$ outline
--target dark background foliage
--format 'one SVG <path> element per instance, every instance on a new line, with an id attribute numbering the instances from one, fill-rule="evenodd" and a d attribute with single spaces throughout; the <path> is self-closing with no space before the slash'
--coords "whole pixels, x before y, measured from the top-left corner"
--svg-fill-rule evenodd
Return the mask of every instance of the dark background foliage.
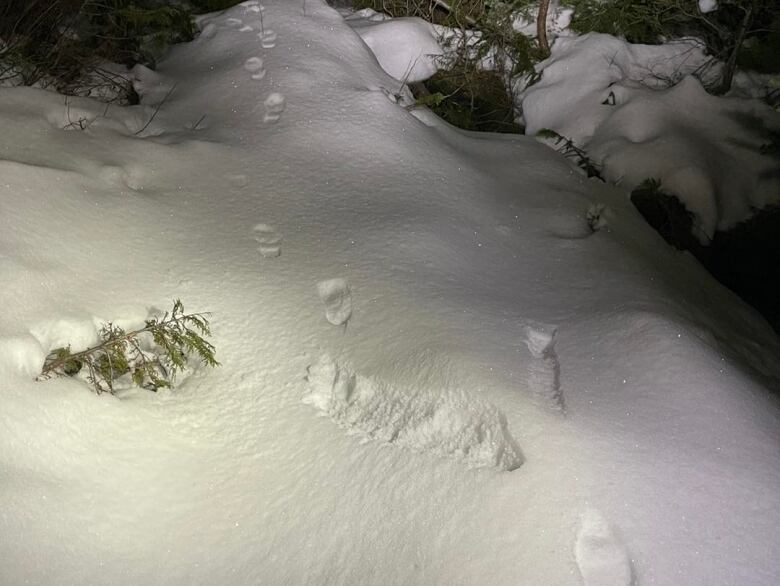
<path id="1" fill-rule="evenodd" d="M 193 0 L 187 3 L 177 3 L 161 0 L 4 0 L 0 7 L 0 79 L 16 76 L 22 84 L 44 83 L 66 93 L 74 93 L 85 74 L 94 71 L 103 60 L 131 66 L 139 62 L 153 68 L 156 61 L 170 44 L 191 40 L 196 33 L 192 14 L 225 9 L 239 0 Z"/>

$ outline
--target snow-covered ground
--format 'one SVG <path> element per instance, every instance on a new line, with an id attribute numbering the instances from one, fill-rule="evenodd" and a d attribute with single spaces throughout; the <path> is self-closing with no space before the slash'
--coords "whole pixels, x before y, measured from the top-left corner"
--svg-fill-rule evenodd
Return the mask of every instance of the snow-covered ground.
<path id="1" fill-rule="evenodd" d="M 341 16 L 318 0 L 299 3 L 265 0 L 204 18 L 198 40 L 175 48 L 156 72 L 135 69 L 142 106 L 121 108 L 27 88 L 0 89 L 0 303 L 0 584 L 773 584 L 780 569 L 780 428 L 777 396 L 780 346 L 765 322 L 685 255 L 669 249 L 617 190 L 585 179 L 571 164 L 532 138 L 466 134 L 408 108 L 404 93 Z M 110 319 L 130 328 L 178 296 L 189 311 L 211 311 L 220 369 L 196 369 L 172 391 L 96 395 L 75 378 L 32 382 L 49 350 L 69 342 L 75 350 L 95 342 L 98 325 Z"/>

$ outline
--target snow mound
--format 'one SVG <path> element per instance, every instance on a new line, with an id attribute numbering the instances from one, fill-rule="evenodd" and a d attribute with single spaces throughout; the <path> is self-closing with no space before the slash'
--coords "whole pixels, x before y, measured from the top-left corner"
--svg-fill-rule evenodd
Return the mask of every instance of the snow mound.
<path id="1" fill-rule="evenodd" d="M 592 161 L 601 167 L 604 179 L 631 190 L 648 178 L 660 181 L 665 191 L 676 195 L 696 218 L 696 234 L 703 243 L 709 241 L 716 230 L 724 230 L 750 217 L 755 210 L 777 201 L 780 193 L 780 167 L 775 159 L 762 154 L 762 146 L 770 141 L 768 131 L 780 128 L 780 115 L 766 105 L 754 100 L 715 97 L 707 93 L 695 74 L 708 83 L 717 78 L 718 70 L 695 42 L 685 41 L 658 46 L 634 45 L 607 35 L 590 34 L 577 38 L 559 38 L 554 45 L 551 57 L 539 65 L 542 75 L 541 82 L 527 89 L 521 100 L 528 135 L 548 128 L 571 140 L 585 150 Z"/>
<path id="2" fill-rule="evenodd" d="M 780 192 L 780 167 L 776 159 L 761 154 L 761 146 L 768 141 L 763 124 L 768 121 L 780 129 L 780 118 L 767 106 L 747 100 L 718 98 L 707 93 L 696 78 L 687 77 L 672 88 L 661 91 L 644 88 L 621 88 L 621 95 L 607 120 L 599 127 L 588 146 L 589 154 L 603 165 L 605 179 L 632 189 L 648 178 L 658 179 L 667 192 L 677 195 L 696 217 L 699 237 L 705 244 L 717 229 L 724 230 L 751 216 L 753 211 L 776 201 Z"/>
<path id="3" fill-rule="evenodd" d="M 368 438 L 402 446 L 411 450 L 459 458 L 472 467 L 494 467 L 504 471 L 513 471 L 522 465 L 523 457 L 515 441 L 508 431 L 505 417 L 499 410 L 464 394 L 448 391 L 437 393 L 425 390 L 407 393 L 381 381 L 362 376 L 335 362 L 327 354 L 310 367 L 308 373 L 308 390 L 302 401 L 313 406 L 350 431 Z"/>
<path id="4" fill-rule="evenodd" d="M 394 78 L 410 83 L 422 81 L 434 75 L 438 70 L 437 61 L 443 53 L 435 27 L 421 18 L 401 18 L 379 21 L 363 16 L 347 20 L 372 51 L 382 68 Z"/>
<path id="5" fill-rule="evenodd" d="M 31 379 L 39 373 L 46 357 L 46 353 L 37 339 L 30 335 L 17 336 L 0 338 L 0 372 L 7 376 L 18 373 Z"/>
<path id="6" fill-rule="evenodd" d="M 672 82 L 706 68 L 711 59 L 704 54 L 703 47 L 694 41 L 684 41 L 662 45 L 635 45 L 605 34 L 591 33 L 578 37 L 560 37 L 556 39 L 549 58 L 537 65 L 537 70 L 542 73 L 540 81 L 526 89 L 520 96 L 527 134 L 533 135 L 546 128 L 552 129 L 581 145 L 588 142 L 600 124 L 610 116 L 610 109 L 604 107 L 615 84 L 638 85 L 663 89 Z"/>

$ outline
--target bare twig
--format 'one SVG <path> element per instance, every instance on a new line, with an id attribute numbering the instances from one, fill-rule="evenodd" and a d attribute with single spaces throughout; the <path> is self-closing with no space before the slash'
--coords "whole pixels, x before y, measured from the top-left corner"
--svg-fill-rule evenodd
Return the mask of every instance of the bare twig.
<path id="1" fill-rule="evenodd" d="M 152 122 L 162 107 L 168 99 L 178 84 L 174 83 L 161 101 L 157 106 L 151 117 L 143 127 L 134 133 L 135 137 L 145 131 Z"/>
<path id="2" fill-rule="evenodd" d="M 206 114 L 203 114 L 196 122 L 192 127 L 191 130 L 193 131 L 197 130 L 198 127 L 202 121 L 206 118 Z"/>

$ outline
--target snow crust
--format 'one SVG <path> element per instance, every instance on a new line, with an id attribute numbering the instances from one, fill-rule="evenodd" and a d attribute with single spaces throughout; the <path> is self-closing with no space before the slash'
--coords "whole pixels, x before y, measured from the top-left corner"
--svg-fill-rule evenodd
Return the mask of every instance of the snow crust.
<path id="1" fill-rule="evenodd" d="M 779 343 L 761 317 L 712 280 L 691 258 L 669 249 L 616 189 L 586 180 L 565 160 L 532 138 L 466 134 L 397 103 L 398 81 L 383 70 L 357 33 L 323 2 L 250 2 L 200 19 L 202 33 L 194 42 L 174 48 L 155 73 L 138 67 L 130 73 L 142 97 L 142 105 L 123 108 L 28 88 L 0 89 L 0 305 L 0 584 L 628 584 L 773 584 L 780 557 Z M 100 323 L 137 326 L 177 296 L 190 311 L 211 311 L 219 370 L 195 369 L 172 391 L 95 395 L 77 379 L 32 380 L 50 349 L 69 342 L 76 349 L 94 343 Z"/>

